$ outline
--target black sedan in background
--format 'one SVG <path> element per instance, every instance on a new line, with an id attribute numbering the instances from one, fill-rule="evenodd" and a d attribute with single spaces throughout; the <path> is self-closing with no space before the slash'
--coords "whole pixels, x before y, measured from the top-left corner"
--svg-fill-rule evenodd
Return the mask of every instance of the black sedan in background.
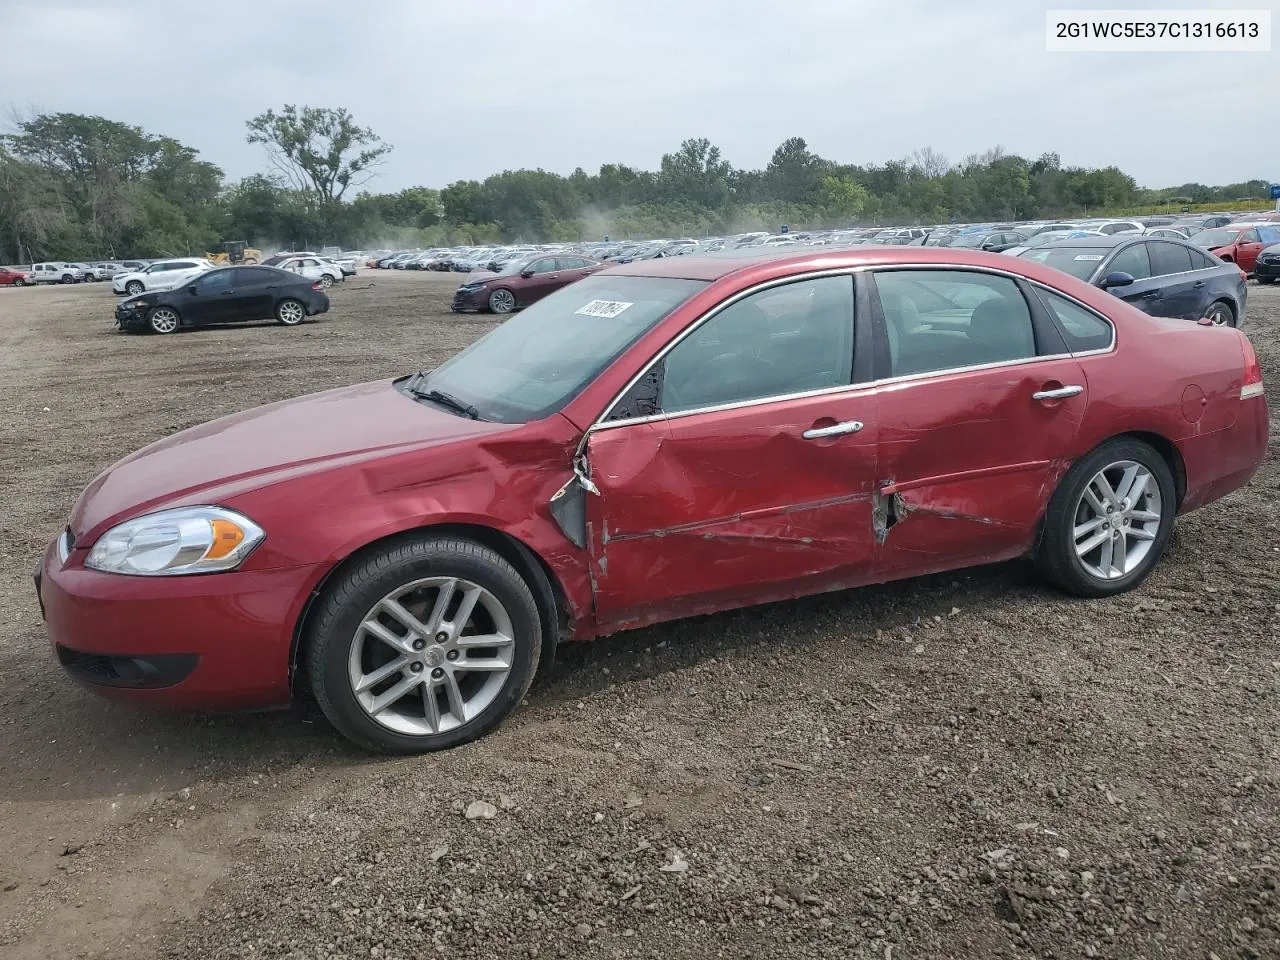
<path id="1" fill-rule="evenodd" d="M 1243 320 L 1246 303 L 1246 276 L 1236 265 L 1222 261 L 1189 242 L 1129 234 L 1090 236 L 1064 239 L 1024 251 L 1020 256 L 1064 271 L 1109 292 L 1152 316 L 1197 320 L 1208 317 L 1217 325 L 1238 326 Z"/>
<path id="2" fill-rule="evenodd" d="M 287 271 L 267 266 L 240 266 L 212 270 L 175 289 L 145 293 L 122 301 L 116 308 L 116 319 L 121 331 L 149 331 L 160 334 L 172 333 L 180 327 L 259 320 L 274 318 L 284 326 L 297 326 L 308 317 L 328 311 L 329 301 L 320 284 Z"/>

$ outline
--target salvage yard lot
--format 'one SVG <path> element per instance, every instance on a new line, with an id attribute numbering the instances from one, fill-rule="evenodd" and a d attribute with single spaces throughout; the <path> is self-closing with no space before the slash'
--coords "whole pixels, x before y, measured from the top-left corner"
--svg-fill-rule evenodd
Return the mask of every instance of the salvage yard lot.
<path id="1" fill-rule="evenodd" d="M 435 365 L 495 325 L 493 317 L 448 313 L 456 276 L 371 270 L 332 290 L 332 311 L 297 329 L 269 323 L 156 337 L 118 336 L 110 323 L 115 298 L 102 285 L 0 291 L 0 531 L 0 953 L 7 957 L 315 957 L 796 956 L 906 957 L 1078 956 L 1263 957 L 1280 955 L 1280 511 L 1277 442 L 1251 486 L 1180 521 L 1168 554 L 1142 589 L 1107 601 L 1078 601 L 1050 591 L 1020 562 L 704 618 L 570 647 L 506 725 L 481 741 L 445 754 L 390 761 L 364 756 L 338 739 L 315 709 L 237 718 L 168 717 L 109 703 L 77 688 L 56 667 L 41 626 L 29 575 L 86 482 L 117 457 L 177 430 L 267 401 Z M 1280 384 L 1280 289 L 1250 285 L 1247 324 L 1270 384 Z M 462 811 L 477 798 L 497 807 L 494 819 L 467 820 Z"/>

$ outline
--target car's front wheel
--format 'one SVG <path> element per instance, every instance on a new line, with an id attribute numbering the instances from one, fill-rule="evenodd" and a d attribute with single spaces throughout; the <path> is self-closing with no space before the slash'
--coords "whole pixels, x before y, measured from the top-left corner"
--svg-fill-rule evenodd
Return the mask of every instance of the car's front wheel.
<path id="1" fill-rule="evenodd" d="M 319 281 L 322 287 L 326 289 L 332 287 L 334 280 L 329 274 L 323 274 Z"/>
<path id="2" fill-rule="evenodd" d="M 21 287 L 25 285 L 25 278 L 19 277 L 14 280 L 14 286 Z"/>
<path id="3" fill-rule="evenodd" d="M 491 293 L 488 300 L 490 311 L 495 314 L 507 314 L 514 310 L 516 305 L 516 298 L 510 290 L 503 288 L 498 288 Z"/>
<path id="4" fill-rule="evenodd" d="M 135 280 L 126 283 L 125 288 L 126 293 L 131 296 L 136 296 L 144 292 L 145 288 L 144 284 L 140 281 Z"/>
<path id="5" fill-rule="evenodd" d="M 1176 491 L 1171 470 L 1161 454 L 1144 441 L 1120 437 L 1104 444 L 1074 464 L 1061 482 L 1046 511 L 1042 539 L 1035 559 L 1043 575 L 1062 590 L 1084 597 L 1109 597 L 1133 588 L 1149 575 L 1171 537 L 1176 509 Z"/>
<path id="6" fill-rule="evenodd" d="M 147 324 L 151 331 L 158 334 L 170 334 L 177 330 L 180 324 L 180 319 L 178 314 L 173 308 L 165 306 L 156 306 L 147 314 Z"/>
<path id="7" fill-rule="evenodd" d="M 421 534 L 374 549 L 335 578 L 321 598 L 306 630 L 307 664 L 313 695 L 328 718 L 340 732 L 360 746 L 384 752 L 413 753 L 449 748 L 476 739 L 495 727 L 522 700 L 532 681 L 542 644 L 540 620 L 532 591 L 514 568 L 495 551 L 469 540 Z"/>
<path id="8" fill-rule="evenodd" d="M 276 318 L 282 325 L 291 326 L 301 324 L 306 318 L 306 309 L 302 303 L 293 299 L 285 299 L 280 302 L 276 309 Z"/>
<path id="9" fill-rule="evenodd" d="M 74 276 L 70 274 L 64 274 L 61 278 L 61 283 L 66 284 L 70 284 L 75 282 Z"/>

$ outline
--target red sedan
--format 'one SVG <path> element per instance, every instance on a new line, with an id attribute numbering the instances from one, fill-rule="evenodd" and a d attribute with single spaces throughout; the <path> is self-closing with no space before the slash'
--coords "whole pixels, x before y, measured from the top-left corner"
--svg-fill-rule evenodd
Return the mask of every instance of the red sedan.
<path id="1" fill-rule="evenodd" d="M 1192 236 L 1189 241 L 1228 262 L 1233 262 L 1247 274 L 1253 272 L 1258 255 L 1266 247 L 1280 242 L 1280 227 L 1258 224 L 1233 225 L 1205 230 Z"/>
<path id="2" fill-rule="evenodd" d="M 643 261 L 598 272 L 541 300 L 432 372 L 352 386 L 255 409 L 163 439 L 113 465 L 90 484 L 42 562 L 36 585 L 58 660 L 95 691 L 164 706 L 253 709 L 285 704 L 304 683 L 340 732 L 371 749 L 408 752 L 454 746 L 487 732 L 516 706 L 561 639 L 584 640 L 642 624 L 1026 556 L 1061 590 L 1101 598 L 1136 587 L 1166 548 L 1176 517 L 1239 489 L 1256 471 L 1267 447 L 1268 418 L 1259 363 L 1241 331 L 1149 316 L 1085 282 L 1033 262 L 963 249 L 886 248 Z"/>
<path id="3" fill-rule="evenodd" d="M 0 267 L 0 285 L 6 285 L 23 286 L 31 282 L 30 276 L 27 272 L 12 270 L 4 267 Z"/>

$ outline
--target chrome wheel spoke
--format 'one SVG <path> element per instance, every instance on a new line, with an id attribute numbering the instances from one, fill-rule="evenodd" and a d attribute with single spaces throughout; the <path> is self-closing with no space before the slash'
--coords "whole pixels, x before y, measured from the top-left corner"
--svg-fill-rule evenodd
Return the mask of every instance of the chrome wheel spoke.
<path id="1" fill-rule="evenodd" d="M 1160 515 L 1149 510 L 1139 509 L 1135 509 L 1127 513 L 1132 522 L 1149 522 L 1160 520 Z"/>
<path id="2" fill-rule="evenodd" d="M 457 637 L 453 644 L 457 649 L 478 648 L 504 648 L 513 645 L 514 641 L 512 637 L 496 634 L 486 634 Z"/>
<path id="3" fill-rule="evenodd" d="M 359 693 L 376 686 L 384 680 L 396 673 L 401 672 L 409 665 L 409 657 L 402 655 L 364 675 L 356 686 L 356 692 Z"/>
<path id="4" fill-rule="evenodd" d="M 1127 535 L 1130 539 L 1144 541 L 1154 541 L 1156 537 L 1156 533 L 1141 527 L 1132 527 L 1127 531 Z"/>
<path id="5" fill-rule="evenodd" d="M 404 627 L 409 634 L 424 638 L 430 635 L 431 630 L 395 599 L 384 599 L 381 603 L 381 609 Z"/>
<path id="6" fill-rule="evenodd" d="M 401 699 L 415 687 L 422 683 L 421 675 L 411 674 L 400 681 L 384 693 L 374 698 L 368 709 L 371 714 L 376 716 Z"/>
<path id="7" fill-rule="evenodd" d="M 458 609 L 451 621 L 440 626 L 453 637 L 457 637 L 471 618 L 481 593 L 480 587 L 473 587 L 464 591 L 463 597 Z"/>
<path id="8" fill-rule="evenodd" d="M 1151 475 L 1144 470 L 1135 475 L 1135 476 L 1123 496 L 1130 504 L 1131 508 L 1136 507 L 1141 497 L 1145 494 Z M 1132 509 L 1129 515 L 1132 516 Z"/>
<path id="9" fill-rule="evenodd" d="M 439 732 L 441 720 L 436 689 L 432 683 L 423 683 L 421 690 L 423 704 L 424 720 L 431 733 Z"/>
<path id="10" fill-rule="evenodd" d="M 1099 561 L 1099 566 L 1104 577 L 1108 578 L 1111 577 L 1113 552 L 1113 539 L 1109 534 L 1102 543 Z"/>
<path id="11" fill-rule="evenodd" d="M 1105 517 L 1097 516 L 1092 519 L 1081 524 L 1075 526 L 1073 532 L 1073 537 L 1077 543 L 1084 537 L 1106 523 Z"/>
<path id="12" fill-rule="evenodd" d="M 1105 513 L 1106 504 L 1099 497 L 1093 489 L 1093 481 L 1086 488 L 1083 495 L 1083 499 L 1094 512 L 1099 515 Z"/>
<path id="13" fill-rule="evenodd" d="M 450 579 L 440 585 L 434 605 L 427 624 L 423 629 L 423 636 L 432 637 L 440 630 L 444 616 L 453 598 L 456 587 L 458 581 Z"/>
<path id="14" fill-rule="evenodd" d="M 1120 483 L 1116 487 L 1114 495 L 1118 503 L 1131 498 L 1131 491 L 1139 476 L 1140 466 L 1137 464 L 1133 464 L 1124 471 L 1121 477 Z"/>
<path id="15" fill-rule="evenodd" d="M 1078 543 L 1076 548 L 1078 556 L 1083 557 L 1111 539 L 1111 533 L 1110 528 L 1099 532 L 1082 543 Z"/>
<path id="16" fill-rule="evenodd" d="M 1094 478 L 1093 483 L 1096 487 L 1104 504 L 1116 505 L 1119 501 L 1114 489 L 1103 471 Z"/>
<path id="17" fill-rule="evenodd" d="M 465 723 L 467 719 L 466 703 L 464 699 L 455 674 L 451 671 L 446 671 L 443 681 L 450 712 L 459 724 Z"/>
<path id="18" fill-rule="evenodd" d="M 479 660 L 469 659 L 455 663 L 455 670 L 462 672 L 496 672 L 510 669 L 510 664 L 498 658 L 487 658 Z"/>
<path id="19" fill-rule="evenodd" d="M 397 635 L 375 619 L 367 619 L 361 624 L 361 629 L 383 643 L 391 647 L 403 655 L 410 656 L 414 653 L 411 640 Z"/>

